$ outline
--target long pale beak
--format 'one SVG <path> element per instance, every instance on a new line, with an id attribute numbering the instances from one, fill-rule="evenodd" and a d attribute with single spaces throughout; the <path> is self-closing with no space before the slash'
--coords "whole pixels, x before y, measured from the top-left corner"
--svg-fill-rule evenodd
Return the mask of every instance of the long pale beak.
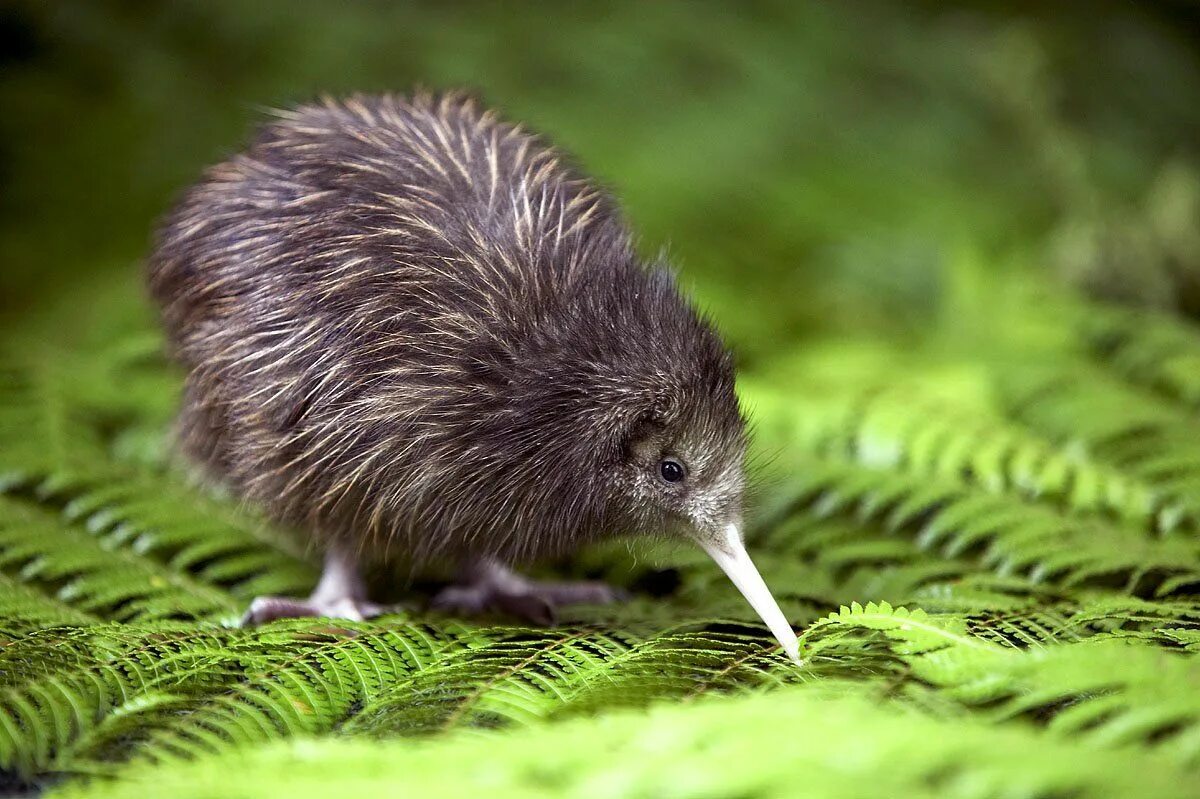
<path id="1" fill-rule="evenodd" d="M 700 539 L 699 543 L 706 552 L 721 568 L 760 616 L 777 639 L 785 652 L 797 665 L 803 665 L 799 655 L 799 643 L 794 632 L 746 551 L 737 523 L 730 523 L 725 527 L 723 540 Z"/>

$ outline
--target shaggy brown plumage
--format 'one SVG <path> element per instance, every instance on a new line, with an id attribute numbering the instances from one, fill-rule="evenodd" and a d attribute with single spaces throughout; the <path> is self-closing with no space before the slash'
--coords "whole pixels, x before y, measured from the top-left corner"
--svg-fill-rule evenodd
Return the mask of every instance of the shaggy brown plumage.
<path id="1" fill-rule="evenodd" d="M 352 580 L 356 558 L 401 553 L 419 562 L 444 556 L 466 563 L 507 563 L 567 552 L 584 543 L 612 535 L 681 532 L 714 542 L 740 520 L 745 434 L 735 395 L 732 359 L 711 326 L 681 297 L 667 268 L 640 262 L 614 203 L 540 140 L 461 94 L 361 97 L 298 107 L 265 126 L 246 151 L 209 170 L 163 224 L 150 264 L 150 280 L 175 356 L 187 371 L 180 427 L 183 448 L 215 477 L 341 558 L 340 567 Z"/>

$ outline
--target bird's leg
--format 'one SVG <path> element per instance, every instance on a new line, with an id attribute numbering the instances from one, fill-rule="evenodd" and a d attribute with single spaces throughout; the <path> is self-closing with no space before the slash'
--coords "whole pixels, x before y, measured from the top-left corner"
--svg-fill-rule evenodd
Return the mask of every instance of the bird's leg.
<path id="1" fill-rule="evenodd" d="M 366 599 L 366 587 L 359 570 L 357 559 L 343 549 L 333 546 L 326 553 L 323 573 L 317 586 L 308 599 L 272 596 L 264 596 L 254 599 L 241 622 L 244 627 L 277 619 L 303 617 L 330 617 L 360 621 L 382 614 L 384 608 Z"/>
<path id="2" fill-rule="evenodd" d="M 435 609 L 471 615 L 490 611 L 503 613 L 539 624 L 554 624 L 556 607 L 574 604 L 603 604 L 623 598 L 624 592 L 600 582 L 544 582 L 529 580 L 493 559 L 478 559 L 466 562 L 461 570 L 457 583 L 444 589 L 435 596 L 432 604 Z"/>

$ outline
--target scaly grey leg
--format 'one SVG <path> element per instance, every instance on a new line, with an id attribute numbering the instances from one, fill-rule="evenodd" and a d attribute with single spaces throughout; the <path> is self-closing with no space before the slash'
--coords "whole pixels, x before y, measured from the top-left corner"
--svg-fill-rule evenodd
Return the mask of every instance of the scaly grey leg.
<path id="1" fill-rule="evenodd" d="M 323 573 L 317 586 L 308 599 L 273 596 L 264 596 L 255 598 L 241 621 L 242 626 L 250 626 L 281 618 L 314 617 L 330 617 L 359 621 L 380 615 L 385 608 L 366 599 L 366 587 L 359 570 L 357 559 L 341 548 L 331 547 L 325 556 Z"/>

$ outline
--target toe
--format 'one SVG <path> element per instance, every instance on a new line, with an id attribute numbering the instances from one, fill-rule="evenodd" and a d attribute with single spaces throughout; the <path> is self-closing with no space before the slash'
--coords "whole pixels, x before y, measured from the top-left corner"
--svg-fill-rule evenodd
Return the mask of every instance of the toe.
<path id="1" fill-rule="evenodd" d="M 385 609 L 377 604 L 347 597 L 334 599 L 306 600 L 285 597 L 265 596 L 254 599 L 241 621 L 241 626 L 253 626 L 275 620 L 288 618 L 317 617 L 339 618 L 354 621 L 361 621 L 381 615 Z"/>
<path id="2" fill-rule="evenodd" d="M 430 603 L 431 608 L 443 612 L 467 616 L 476 616 L 488 613 L 498 613 L 508 615 L 534 624 L 545 625 L 553 624 L 555 620 L 554 606 L 551 600 L 538 591 L 501 591 L 492 586 L 473 585 L 469 586 L 450 586 L 439 592 Z"/>
<path id="3" fill-rule="evenodd" d="M 278 619 L 289 618 L 295 618 L 316 615 L 315 609 L 306 601 L 284 597 L 264 596 L 255 598 L 241 620 L 241 627 L 253 626 Z"/>
<path id="4" fill-rule="evenodd" d="M 556 614 L 554 606 L 548 598 L 537 593 L 525 593 L 501 594 L 494 599 L 497 609 L 507 614 L 538 625 L 550 626 L 556 623 Z"/>
<path id="5" fill-rule="evenodd" d="M 319 615 L 332 618 L 337 618 L 354 621 L 362 621 L 364 617 L 358 603 L 348 598 L 345 598 L 333 601 L 319 607 Z"/>
<path id="6" fill-rule="evenodd" d="M 369 620 L 390 613 L 398 611 L 398 606 L 390 606 L 382 605 L 371 602 L 359 601 L 358 606 L 359 611 L 364 620 Z"/>
<path id="7" fill-rule="evenodd" d="M 430 603 L 431 608 L 441 612 L 474 615 L 481 613 L 487 608 L 487 598 L 482 590 L 475 586 L 450 586 L 443 589 L 434 597 Z"/>
<path id="8" fill-rule="evenodd" d="M 559 605 L 584 604 L 607 604 L 629 599 L 629 593 L 623 589 L 611 586 L 601 582 L 580 582 L 576 583 L 563 583 L 546 585 L 542 587 L 545 594 L 552 603 Z"/>

